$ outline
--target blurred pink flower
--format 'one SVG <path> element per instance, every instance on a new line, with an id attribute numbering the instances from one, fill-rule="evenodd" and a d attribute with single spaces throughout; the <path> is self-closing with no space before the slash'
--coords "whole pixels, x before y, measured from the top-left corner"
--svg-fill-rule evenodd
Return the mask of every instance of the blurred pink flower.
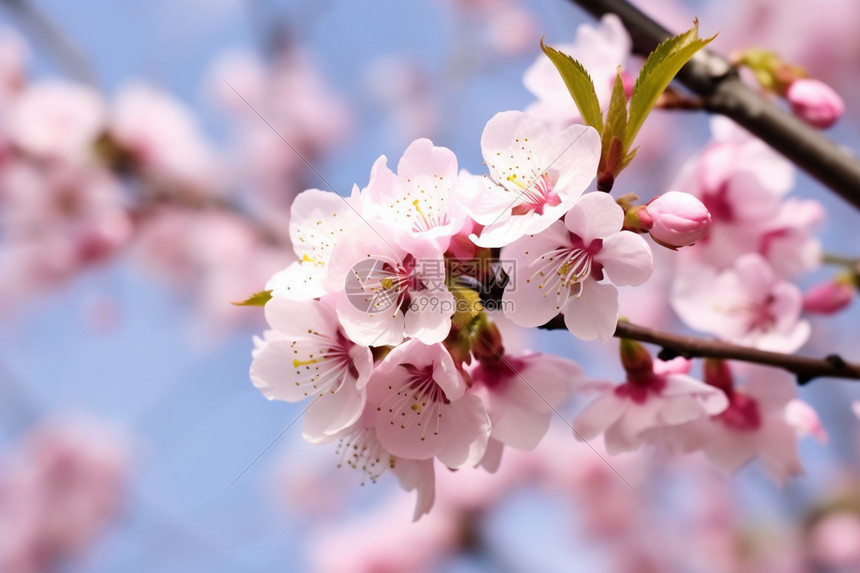
<path id="1" fill-rule="evenodd" d="M 716 268 L 728 267 L 741 255 L 752 252 L 767 251 L 763 238 L 769 231 L 773 239 L 784 236 L 783 229 L 792 229 L 796 220 L 808 221 L 805 209 L 798 218 L 796 209 L 784 213 L 785 219 L 781 218 L 781 200 L 794 184 L 794 171 L 792 165 L 763 142 L 725 118 L 717 117 L 710 122 L 714 139 L 703 151 L 685 164 L 670 188 L 693 194 L 701 200 L 711 215 L 711 226 L 708 235 L 693 248 L 683 250 L 683 255 L 689 260 L 701 261 Z M 788 249 L 779 249 L 775 254 L 792 258 L 799 256 Z M 804 265 L 786 262 L 784 266 L 793 269 Z M 806 202 L 803 206 L 807 210 L 812 205 Z M 773 236 L 776 231 L 780 231 L 779 236 Z M 777 227 L 770 227 L 778 221 Z"/>
<path id="2" fill-rule="evenodd" d="M 757 254 L 748 254 L 739 258 L 733 266 L 720 272 L 705 266 L 692 266 L 681 271 L 673 286 L 671 301 L 673 308 L 687 325 L 698 330 L 715 334 L 722 339 L 735 343 L 773 351 L 794 352 L 808 340 L 811 330 L 809 323 L 801 318 L 802 294 L 795 285 L 779 278 L 766 260 Z"/>
<path id="3" fill-rule="evenodd" d="M 29 85 L 15 102 L 8 119 L 9 136 L 12 142 L 26 152 L 34 155 L 78 163 L 86 161 L 93 155 L 93 145 L 106 127 L 107 112 L 105 102 L 95 89 L 58 80 L 47 80 Z"/>
<path id="4" fill-rule="evenodd" d="M 328 524 L 316 531 L 310 542 L 310 560 L 313 571 L 320 573 L 430 573 L 437 570 L 438 565 L 457 547 L 458 524 L 448 512 L 434 511 L 416 523 L 408 524 L 410 508 L 400 496 L 395 496 L 371 514 L 363 514 L 346 521 Z"/>
<path id="5" fill-rule="evenodd" d="M 94 425 L 90 421 L 68 420 L 48 423 L 36 428 L 28 435 L 15 454 L 5 460 L 0 471 L 0 569 L 6 573 L 43 573 L 54 570 L 85 551 L 116 516 L 120 508 L 128 470 L 128 445 L 105 429 Z"/>
<path id="6" fill-rule="evenodd" d="M 804 433 L 802 426 L 815 433 L 815 425 L 796 420 L 796 408 L 790 405 L 797 395 L 797 387 L 792 375 L 779 369 L 748 364 L 732 364 L 731 369 L 724 363 L 710 372 L 706 364 L 706 381 L 720 388 L 728 396 L 729 406 L 722 413 L 671 429 L 673 448 L 685 452 L 700 450 L 716 465 L 726 471 L 733 472 L 757 457 L 771 477 L 782 486 L 788 478 L 804 473 L 797 452 L 797 441 Z"/>
<path id="7" fill-rule="evenodd" d="M 687 375 L 690 366 L 685 360 L 666 362 L 657 360 L 653 364 L 653 369 L 650 373 L 644 371 L 635 376 L 628 375 L 628 379 L 624 384 L 616 386 L 609 382 L 594 381 L 590 384 L 602 394 L 577 415 L 572 424 L 578 439 L 590 440 L 603 432 L 607 452 L 611 455 L 638 449 L 649 435 L 649 430 L 681 425 L 704 417 L 716 415 L 725 410 L 728 404 L 724 393 Z"/>
<path id="8" fill-rule="evenodd" d="M 125 153 L 130 154 L 146 178 L 151 178 L 149 183 L 169 193 L 188 191 L 207 194 L 220 190 L 219 165 L 209 144 L 202 134 L 192 110 L 167 92 L 141 82 L 131 82 L 122 87 L 117 94 L 109 126 L 110 134 Z"/>
<path id="9" fill-rule="evenodd" d="M 536 447 L 549 429 L 551 420 L 555 414 L 554 409 L 566 400 L 577 385 L 585 381 L 585 372 L 574 362 L 551 354 L 529 353 L 518 356 L 507 355 L 503 358 L 480 360 L 469 371 L 474 384 L 471 391 L 481 397 L 487 408 L 491 422 L 491 438 L 516 448 L 530 450 Z"/>
<path id="10" fill-rule="evenodd" d="M 23 159 L 7 164 L 0 172 L 0 221 L 4 229 L 4 241 L 0 248 L 0 264 L 7 272 L 0 274 L 0 306 L 12 306 L 15 301 L 66 281 L 82 269 L 108 260 L 127 244 L 132 235 L 133 226 L 124 206 L 119 182 L 108 172 L 88 166 L 68 164 L 64 162 L 41 165 Z"/>
<path id="11" fill-rule="evenodd" d="M 812 528 L 809 534 L 810 551 L 816 562 L 827 567 L 836 568 L 841 571 L 855 570 L 860 567 L 860 517 L 857 513 L 846 511 L 835 511 L 821 518 Z"/>

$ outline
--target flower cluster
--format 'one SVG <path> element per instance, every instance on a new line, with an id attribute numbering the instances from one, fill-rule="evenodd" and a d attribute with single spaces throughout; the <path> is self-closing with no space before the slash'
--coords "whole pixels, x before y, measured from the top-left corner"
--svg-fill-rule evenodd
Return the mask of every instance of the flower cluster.
<path id="1" fill-rule="evenodd" d="M 429 511 L 435 496 L 435 467 L 497 469 L 505 446 L 531 451 L 543 440 L 557 407 L 573 394 L 599 394 L 570 425 L 578 439 L 589 440 L 603 433 L 608 454 L 631 451 L 647 443 L 678 453 L 699 451 L 730 471 L 757 455 L 778 481 L 802 471 L 796 453 L 796 437 L 819 428 L 815 413 L 795 398 L 787 373 L 763 386 L 756 371 L 737 386 L 727 364 L 706 362 L 703 382 L 691 376 L 690 360 L 655 361 L 639 343 L 622 339 L 620 348 L 626 379 L 621 385 L 589 378 L 576 363 L 559 357 L 512 350 L 502 338 L 499 314 L 518 327 L 540 327 L 558 318 L 578 340 L 607 342 L 615 335 L 619 319 L 619 287 L 643 285 L 653 274 L 654 256 L 642 233 L 673 252 L 684 246 L 671 302 L 686 323 L 728 340 L 766 349 L 793 351 L 806 341 L 810 326 L 800 318 L 804 297 L 787 278 L 815 267 L 821 258 L 812 230 L 822 217 L 816 202 L 780 199 L 793 182 L 791 168 L 764 145 L 729 123 L 714 121 L 717 141 L 689 164 L 671 191 L 637 207 L 632 193 L 616 199 L 601 191 L 588 192 L 607 150 L 602 134 L 575 115 L 547 123 L 532 113 L 505 110 L 488 120 L 481 139 L 486 175 L 460 170 L 455 153 L 426 139 L 414 140 L 393 169 L 384 155 L 373 164 L 366 187 L 354 186 L 349 197 L 312 188 L 298 195 L 292 205 L 289 230 L 296 260 L 267 283 L 265 314 L 271 328 L 255 341 L 250 376 L 266 398 L 305 402 L 303 434 L 312 443 L 337 442 L 341 462 L 359 469 L 373 482 L 389 469 L 405 489 L 418 491 L 415 518 Z M 615 69 L 629 51 L 629 40 L 615 17 L 607 17 L 598 31 L 582 28 L 583 43 L 598 38 L 609 47 L 601 57 Z M 526 74 L 527 83 L 535 87 L 542 63 Z M 554 107 L 542 99 L 530 111 Z M 546 93 L 558 94 L 558 86 L 551 83 Z"/>
<path id="2" fill-rule="evenodd" d="M 685 189 L 702 201 L 711 215 L 710 233 L 693 247 L 680 253 L 681 263 L 673 285 L 671 302 L 681 319 L 693 328 L 711 333 L 728 341 L 774 351 L 792 352 L 804 344 L 810 336 L 810 324 L 801 317 L 804 305 L 802 292 L 790 280 L 817 268 L 821 262 L 821 245 L 813 233 L 824 221 L 824 209 L 816 200 L 784 198 L 794 182 L 793 166 L 767 146 L 728 120 L 716 117 L 712 122 L 714 141 L 686 164 L 673 187 Z"/>
<path id="3" fill-rule="evenodd" d="M 563 312 L 571 332 L 582 340 L 611 338 L 618 316 L 616 285 L 642 284 L 652 271 L 650 248 L 638 234 L 622 230 L 624 211 L 607 193 L 583 193 L 594 178 L 600 153 L 600 140 L 594 129 L 576 124 L 559 131 L 520 111 L 497 113 L 483 130 L 482 147 L 489 174 L 475 175 L 459 170 L 455 154 L 423 138 L 411 143 L 393 171 L 384 156 L 374 163 L 367 186 L 346 197 L 314 189 L 301 193 L 292 205 L 290 231 L 297 261 L 270 279 L 271 298 L 264 309 L 271 329 L 258 339 L 251 369 L 252 382 L 270 399 L 311 401 L 304 415 L 304 437 L 313 443 L 339 441 L 342 460 L 364 471 L 371 481 L 390 468 L 408 489 L 419 489 L 419 516 L 432 503 L 433 459 L 450 468 L 497 465 L 503 446 L 534 449 L 548 429 L 552 412 L 584 378 L 581 369 L 568 359 L 532 353 L 510 353 L 481 299 L 500 279 L 506 285 L 501 306 L 506 317 L 518 325 L 537 326 Z M 511 263 L 506 270 L 489 263 L 500 247 L 499 260 Z"/>

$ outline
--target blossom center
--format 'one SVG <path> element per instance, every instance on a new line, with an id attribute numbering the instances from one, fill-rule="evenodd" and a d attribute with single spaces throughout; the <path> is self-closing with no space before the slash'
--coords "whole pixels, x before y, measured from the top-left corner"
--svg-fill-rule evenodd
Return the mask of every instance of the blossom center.
<path id="1" fill-rule="evenodd" d="M 338 331 L 335 338 L 316 331 L 308 331 L 309 336 L 302 340 L 293 340 L 289 346 L 293 354 L 294 381 L 295 385 L 302 388 L 305 396 L 318 393 L 321 395 L 325 393 L 335 394 L 346 382 L 347 378 L 358 379 L 358 371 L 349 353 L 354 344 Z"/>
<path id="2" fill-rule="evenodd" d="M 664 376 L 653 375 L 649 376 L 630 378 L 626 383 L 615 388 L 614 392 L 618 397 L 629 399 L 638 405 L 646 402 L 650 393 L 659 395 L 666 386 L 667 382 Z"/>
<path id="3" fill-rule="evenodd" d="M 750 432 L 758 429 L 761 425 L 761 416 L 758 402 L 753 398 L 741 392 L 735 391 L 729 395 L 729 406 L 725 411 L 715 416 L 714 419 L 718 420 L 733 430 Z"/>
<path id="4" fill-rule="evenodd" d="M 542 215 L 546 206 L 557 206 L 562 201 L 554 189 L 557 182 L 557 176 L 546 171 L 530 184 L 519 180 L 516 174 L 508 175 L 507 180 L 520 190 L 511 190 L 518 193 L 518 204 L 512 207 L 511 215 L 524 215 L 532 212 Z"/>
<path id="5" fill-rule="evenodd" d="M 390 425 L 405 430 L 412 428 L 413 424 L 417 425 L 421 441 L 425 441 L 426 437 L 438 435 L 443 415 L 443 406 L 450 403 L 433 377 L 433 364 L 422 367 L 417 367 L 410 364 L 405 364 L 401 366 L 407 373 L 405 381 L 396 392 L 384 400 L 377 409 L 379 412 L 386 411 L 390 418 Z"/>
<path id="6" fill-rule="evenodd" d="M 410 254 L 401 261 L 380 261 L 366 272 L 366 276 L 359 276 L 359 272 L 353 271 L 354 277 L 363 292 L 370 296 L 364 300 L 371 311 L 381 311 L 391 307 L 395 310 L 408 308 L 411 301 L 410 293 L 422 291 L 427 289 L 418 272 L 416 259 Z"/>
<path id="7" fill-rule="evenodd" d="M 602 247 L 603 239 L 594 239 L 586 245 L 582 238 L 570 232 L 570 245 L 559 246 L 540 255 L 534 265 L 536 271 L 525 281 L 530 284 L 533 280 L 538 282 L 538 289 L 542 291 L 544 298 L 555 292 L 559 310 L 569 295 L 575 291 L 576 298 L 580 298 L 584 287 L 584 281 L 591 276 L 597 281 L 603 280 L 603 266 L 594 259 Z"/>
<path id="8" fill-rule="evenodd" d="M 434 208 L 432 204 L 426 203 L 423 210 L 419 199 L 414 199 L 411 204 L 418 215 L 411 217 L 413 232 L 425 232 L 441 226 L 447 225 L 449 221 L 448 213 L 443 209 Z"/>

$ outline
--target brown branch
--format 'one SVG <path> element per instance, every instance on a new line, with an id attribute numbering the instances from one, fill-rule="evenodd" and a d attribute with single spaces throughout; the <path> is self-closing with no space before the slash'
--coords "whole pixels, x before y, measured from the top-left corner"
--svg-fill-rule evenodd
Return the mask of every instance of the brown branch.
<path id="1" fill-rule="evenodd" d="M 860 164 L 852 153 L 749 88 L 741 80 L 736 70 L 726 58 L 716 53 L 705 50 L 696 55 L 678 74 L 677 80 L 703 98 L 705 109 L 727 116 L 761 139 L 855 207 L 860 209 Z M 625 0 L 571 0 L 596 17 L 612 12 L 619 17 L 630 34 L 636 52 L 647 56 L 659 43 L 673 34 Z"/>
<path id="2" fill-rule="evenodd" d="M 789 371 L 797 376 L 799 384 L 805 384 L 818 377 L 825 377 L 849 379 L 860 379 L 860 364 L 850 363 L 835 354 L 819 359 L 768 351 L 707 339 L 664 332 L 623 321 L 619 321 L 614 336 L 657 345 L 663 349 L 658 357 L 666 359 L 682 356 L 688 358 L 708 357 L 735 360 L 780 368 Z M 566 328 L 562 317 L 558 316 L 540 328 L 551 330 Z"/>
<path id="3" fill-rule="evenodd" d="M 0 4 L 4 5 L 17 16 L 23 26 L 29 29 L 31 33 L 55 59 L 58 65 L 66 70 L 71 77 L 87 84 L 94 86 L 98 85 L 97 77 L 90 63 L 78 47 L 55 23 L 48 15 L 28 0 L 0 0 Z"/>

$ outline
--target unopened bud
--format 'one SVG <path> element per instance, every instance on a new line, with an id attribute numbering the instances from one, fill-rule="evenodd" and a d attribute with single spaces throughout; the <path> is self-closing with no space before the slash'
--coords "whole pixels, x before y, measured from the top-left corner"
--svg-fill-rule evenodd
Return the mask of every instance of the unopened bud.
<path id="1" fill-rule="evenodd" d="M 646 206 L 647 213 L 651 220 L 650 235 L 657 243 L 672 249 L 691 245 L 707 234 L 711 221 L 711 216 L 704 204 L 695 197 L 687 193 L 671 191 L 652 199 Z"/>
<path id="2" fill-rule="evenodd" d="M 831 88 L 826 84 L 815 79 L 805 78 L 794 81 L 788 88 L 786 97 L 790 104 L 795 115 L 816 128 L 825 129 L 831 126 L 837 121 L 844 111 L 844 103 L 841 97 Z"/>
<path id="3" fill-rule="evenodd" d="M 622 364 L 627 374 L 627 379 L 634 382 L 638 380 L 650 380 L 654 377 L 653 364 L 652 358 L 648 351 L 639 343 L 629 339 L 620 338 L 620 355 Z"/>
<path id="4" fill-rule="evenodd" d="M 833 314 L 847 307 L 853 298 L 856 288 L 852 276 L 844 275 L 833 280 L 816 285 L 806 292 L 803 299 L 803 310 L 808 313 L 821 314 Z"/>
<path id="5" fill-rule="evenodd" d="M 718 388 L 730 396 L 732 394 L 734 385 L 732 375 L 727 362 L 721 359 L 713 358 L 705 358 L 703 366 L 703 379 L 706 384 Z"/>

